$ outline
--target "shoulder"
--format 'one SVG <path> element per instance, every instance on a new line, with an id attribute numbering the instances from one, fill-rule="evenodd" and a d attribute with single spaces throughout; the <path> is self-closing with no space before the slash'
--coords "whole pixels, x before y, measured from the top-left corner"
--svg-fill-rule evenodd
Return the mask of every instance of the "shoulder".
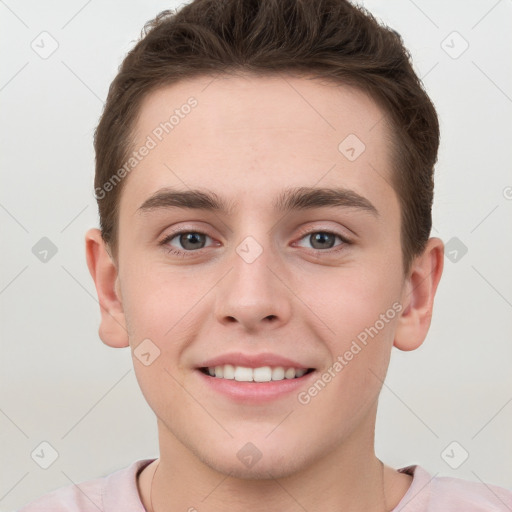
<path id="1" fill-rule="evenodd" d="M 94 480 L 83 482 L 77 485 L 72 485 L 60 488 L 48 493 L 25 505 L 16 512 L 88 512 L 94 510 L 103 510 L 102 495 L 102 482 L 98 478 L 98 481 Z"/>
<path id="2" fill-rule="evenodd" d="M 130 506 L 132 511 L 144 511 L 140 499 L 137 487 L 137 474 L 154 459 L 137 460 L 130 465 L 106 476 L 59 488 L 34 500 L 20 508 L 17 512 L 96 512 L 100 510 L 104 512 L 114 512 L 118 510 L 123 510 L 123 506 Z"/>
<path id="3" fill-rule="evenodd" d="M 450 507 L 457 510 L 462 507 L 466 510 L 471 512 L 484 511 L 488 512 L 501 511 L 508 511 L 512 510 L 512 491 L 488 483 L 468 481 L 463 479 L 448 477 L 435 477 L 433 481 L 431 502 L 439 506 Z"/>
<path id="4" fill-rule="evenodd" d="M 419 465 L 405 467 L 399 470 L 413 476 L 413 481 L 410 488 L 400 503 L 396 510 L 410 511 L 427 512 L 449 512 L 453 511 L 476 512 L 510 512 L 512 508 L 512 491 L 492 484 L 470 481 L 458 478 L 432 475 Z"/>

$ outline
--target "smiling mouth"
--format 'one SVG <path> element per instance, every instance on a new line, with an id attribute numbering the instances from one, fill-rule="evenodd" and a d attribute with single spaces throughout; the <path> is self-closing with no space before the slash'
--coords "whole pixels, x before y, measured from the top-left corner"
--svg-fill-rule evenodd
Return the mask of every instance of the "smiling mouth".
<path id="1" fill-rule="evenodd" d="M 269 366 L 265 366 L 256 368 L 237 366 L 227 364 L 219 366 L 198 368 L 203 373 L 211 377 L 226 380 L 233 380 L 241 382 L 250 382 L 259 383 L 298 379 L 314 371 L 314 368 L 298 368 L 278 366 L 273 367 Z"/>

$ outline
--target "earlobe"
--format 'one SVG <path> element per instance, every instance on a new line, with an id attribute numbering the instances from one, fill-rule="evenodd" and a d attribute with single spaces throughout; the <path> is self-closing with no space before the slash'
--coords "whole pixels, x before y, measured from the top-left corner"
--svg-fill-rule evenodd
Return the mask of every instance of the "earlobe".
<path id="1" fill-rule="evenodd" d="M 418 348 L 425 340 L 431 322 L 434 298 L 442 273 L 444 262 L 444 244 L 439 238 L 430 238 L 427 243 L 424 252 L 413 261 L 404 289 L 402 296 L 403 311 L 398 321 L 395 335 L 394 346 L 403 351 L 409 351 Z"/>
<path id="2" fill-rule="evenodd" d="M 93 228 L 88 230 L 85 236 L 86 252 L 86 258 L 89 271 L 94 281 L 100 306 L 101 318 L 99 333 L 100 338 L 107 345 L 116 348 L 129 347 L 129 341 L 119 284 L 118 271 L 108 251 L 99 229 Z"/>

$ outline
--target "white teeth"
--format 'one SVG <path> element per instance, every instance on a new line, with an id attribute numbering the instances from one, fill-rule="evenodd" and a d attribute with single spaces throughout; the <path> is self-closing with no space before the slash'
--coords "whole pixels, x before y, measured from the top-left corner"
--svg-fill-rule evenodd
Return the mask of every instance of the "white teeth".
<path id="1" fill-rule="evenodd" d="M 296 368 L 273 367 L 267 366 L 255 368 L 251 368 L 227 364 L 213 367 L 208 367 L 208 373 L 210 376 L 243 382 L 261 382 L 280 381 L 286 379 L 292 379 L 301 377 L 306 374 L 307 369 L 303 368 L 295 369 Z"/>
<path id="2" fill-rule="evenodd" d="M 272 369 L 272 377 L 271 375 L 272 380 L 276 381 L 279 380 L 283 380 L 285 375 L 285 371 L 283 367 L 276 367 Z"/>
<path id="3" fill-rule="evenodd" d="M 295 378 L 295 369 L 293 368 L 288 368 L 285 373 L 285 378 L 287 379 L 291 379 Z"/>
<path id="4" fill-rule="evenodd" d="M 222 378 L 227 379 L 233 380 L 235 377 L 235 368 L 231 365 L 228 364 L 224 365 L 222 373 L 223 373 Z M 216 370 L 215 372 L 215 376 L 217 376 Z"/>
<path id="5" fill-rule="evenodd" d="M 240 381 L 249 382 L 253 380 L 253 372 L 251 368 L 249 368 L 237 366 L 235 369 L 235 380 Z"/>
<path id="6" fill-rule="evenodd" d="M 271 381 L 272 373 L 271 367 L 267 366 L 266 367 L 262 367 L 253 369 L 252 374 L 253 372 L 253 380 L 256 382 L 267 382 Z"/>

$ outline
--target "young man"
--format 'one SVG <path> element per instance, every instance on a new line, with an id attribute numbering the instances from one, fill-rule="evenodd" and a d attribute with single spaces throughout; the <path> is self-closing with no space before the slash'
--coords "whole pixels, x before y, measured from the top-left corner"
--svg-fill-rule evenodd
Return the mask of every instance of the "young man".
<path id="1" fill-rule="evenodd" d="M 374 432 L 378 399 L 393 346 L 405 351 L 420 347 L 429 329 L 435 293 L 443 268 L 443 243 L 430 235 L 434 169 L 439 137 L 437 114 L 414 72 L 398 35 L 346 1 L 196 0 L 176 13 L 163 12 L 146 29 L 145 35 L 125 59 L 112 86 L 95 136 L 96 162 L 95 188 L 102 228 L 86 232 L 86 259 L 101 303 L 100 339 L 111 347 L 131 347 L 137 380 L 158 421 L 160 458 L 138 461 L 110 476 L 57 490 L 20 510 L 25 511 L 234 511 L 464 511 L 512 509 L 512 493 L 498 487 L 449 478 L 433 478 L 419 465 L 394 470 L 374 456 Z"/>

